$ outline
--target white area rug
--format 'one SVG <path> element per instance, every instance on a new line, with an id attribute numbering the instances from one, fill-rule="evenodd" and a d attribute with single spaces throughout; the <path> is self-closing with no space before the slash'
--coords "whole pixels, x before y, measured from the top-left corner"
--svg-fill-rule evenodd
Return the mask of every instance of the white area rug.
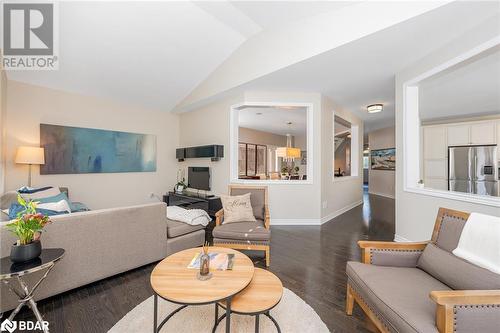
<path id="1" fill-rule="evenodd" d="M 299 297 L 291 291 L 285 288 L 281 302 L 269 312 L 278 322 L 283 333 L 318 333 L 329 332 L 326 326 L 314 310 Z M 178 333 L 201 333 L 211 332 L 214 322 L 214 311 L 216 306 L 212 305 L 190 306 L 175 314 L 162 328 L 161 333 L 173 332 Z M 128 313 L 116 324 L 111 328 L 110 333 L 126 333 L 151 332 L 153 328 L 153 295 Z M 244 333 L 253 333 L 255 320 L 253 316 L 246 316 L 231 314 L 231 332 Z M 159 298 L 159 323 L 167 314 L 176 309 L 179 305 L 165 301 Z M 264 315 L 260 315 L 260 332 L 265 333 L 270 332 L 276 332 L 276 328 L 270 319 Z M 225 332 L 225 318 L 219 325 L 216 332 Z M 223 310 L 219 307 L 219 317 Z"/>

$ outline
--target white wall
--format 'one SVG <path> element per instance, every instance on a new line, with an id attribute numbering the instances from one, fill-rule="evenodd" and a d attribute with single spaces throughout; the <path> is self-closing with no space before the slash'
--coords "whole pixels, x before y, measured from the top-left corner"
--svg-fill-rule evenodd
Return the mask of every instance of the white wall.
<path id="1" fill-rule="evenodd" d="M 500 216 L 500 208 L 457 200 L 440 198 L 433 196 L 404 191 L 404 174 L 402 164 L 405 158 L 405 154 L 415 154 L 415 152 L 403 152 L 403 138 L 405 134 L 403 130 L 403 84 L 408 81 L 470 50 L 484 42 L 498 36 L 498 21 L 490 20 L 467 34 L 430 54 L 416 63 L 410 66 L 396 75 L 396 147 L 397 161 L 401 161 L 396 171 L 396 238 L 417 241 L 430 239 L 438 208 L 443 207 L 470 212 L 478 212 Z"/>
<path id="2" fill-rule="evenodd" d="M 395 198 L 395 171 L 387 170 L 372 170 L 370 167 L 369 172 L 369 180 L 368 185 L 369 189 L 369 193 L 388 197 Z M 395 126 L 390 127 L 374 131 L 369 133 L 369 144 L 370 150 L 386 149 L 391 148 L 395 148 Z M 397 169 L 399 161 L 396 161 Z"/>
<path id="3" fill-rule="evenodd" d="M 15 165 L 14 160 L 17 147 L 25 145 L 39 146 L 39 124 L 43 123 L 150 134 L 157 135 L 157 172 L 50 175 L 40 175 L 38 166 L 33 168 L 33 186 L 49 185 L 69 187 L 71 200 L 83 202 L 93 209 L 131 205 L 152 201 L 148 196 L 152 192 L 160 195 L 173 187 L 176 181 L 177 163 L 175 159 L 175 149 L 178 145 L 179 129 L 178 116 L 167 112 L 152 111 L 109 101 L 30 85 L 10 80 L 7 89 L 7 109 L 5 121 L 1 126 L 6 129 L 6 190 L 16 189 L 27 183 L 28 167 L 24 165 Z"/>
<path id="4" fill-rule="evenodd" d="M 4 193 L 5 183 L 5 169 L 6 165 L 5 160 L 5 126 L 4 126 L 6 110 L 7 94 L 7 80 L 6 75 L 4 70 L 1 70 L 0 77 L 0 193 Z M 0 61 L 2 60 L 0 55 Z"/>
<path id="5" fill-rule="evenodd" d="M 252 129 L 247 128 L 243 127 L 239 127 L 239 142 L 248 143 L 267 145 L 273 145 L 278 147 L 285 146 L 287 140 L 286 136 Z"/>
<path id="6" fill-rule="evenodd" d="M 363 134 L 363 121 L 353 114 L 339 106 L 329 99 L 323 96 L 321 101 L 322 105 L 321 125 L 322 129 L 321 168 L 322 177 L 321 190 L 321 218 L 322 222 L 326 222 L 348 210 L 358 205 L 362 204 L 363 196 L 362 183 L 363 185 L 362 168 Z M 334 163 L 334 115 L 337 115 L 354 125 L 358 125 L 358 141 L 359 145 L 358 150 L 358 176 L 354 177 L 342 177 L 342 179 L 334 179 L 333 173 Z"/>
<path id="7" fill-rule="evenodd" d="M 193 111 L 180 114 L 180 146 L 186 146 L 208 144 L 224 144 L 225 157 L 217 162 L 212 162 L 208 159 L 191 159 L 179 164 L 184 168 L 191 166 L 207 166 L 211 167 L 212 192 L 219 194 L 225 194 L 230 180 L 230 107 L 243 102 L 265 102 L 312 103 L 314 116 L 314 154 L 319 160 L 314 165 L 314 175 L 313 184 L 275 184 L 269 185 L 271 224 L 320 224 L 320 198 L 321 170 L 319 159 L 320 156 L 321 136 L 320 116 L 321 110 L 320 95 L 313 93 L 279 93 L 257 92 L 247 92 L 242 95 L 236 95 L 200 108 Z"/>

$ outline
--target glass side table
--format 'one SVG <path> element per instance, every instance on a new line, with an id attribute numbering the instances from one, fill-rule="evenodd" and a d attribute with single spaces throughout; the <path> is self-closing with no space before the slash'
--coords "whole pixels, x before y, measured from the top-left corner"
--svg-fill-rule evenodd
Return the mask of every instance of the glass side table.
<path id="1" fill-rule="evenodd" d="M 24 305 L 29 306 L 33 312 L 37 321 L 42 325 L 43 319 L 33 298 L 33 294 L 47 276 L 58 261 L 64 256 L 65 250 L 60 248 L 49 248 L 47 249 L 43 249 L 41 255 L 37 258 L 25 263 L 13 263 L 10 259 L 10 257 L 4 257 L 0 259 L 0 280 L 7 285 L 10 290 L 19 297 L 19 304 L 12 312 L 8 318 L 11 322 Z M 46 269 L 45 274 L 38 280 L 31 289 L 22 278 L 22 276 Z M 17 281 L 17 286 L 14 286 L 14 281 Z M 49 332 L 46 327 L 43 332 Z"/>

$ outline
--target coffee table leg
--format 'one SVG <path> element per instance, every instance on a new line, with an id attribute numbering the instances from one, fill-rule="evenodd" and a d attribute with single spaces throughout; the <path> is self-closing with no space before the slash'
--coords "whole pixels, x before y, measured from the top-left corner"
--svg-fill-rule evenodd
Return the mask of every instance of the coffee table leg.
<path id="1" fill-rule="evenodd" d="M 229 297 L 226 301 L 226 333 L 230 333 L 230 323 L 231 305 L 231 297 Z"/>
<path id="2" fill-rule="evenodd" d="M 258 313 L 255 317 L 255 333 L 259 333 L 259 315 Z"/>
<path id="3" fill-rule="evenodd" d="M 218 303 L 215 303 L 215 325 L 217 324 L 218 320 Z"/>
<path id="4" fill-rule="evenodd" d="M 156 293 L 154 295 L 154 322 L 153 333 L 156 333 L 157 331 L 157 307 L 158 297 Z"/>
<path id="5" fill-rule="evenodd" d="M 266 311 L 268 312 L 264 313 L 274 324 L 278 332 L 278 333 L 282 333 L 281 332 L 279 325 L 275 319 L 271 316 L 270 311 Z"/>

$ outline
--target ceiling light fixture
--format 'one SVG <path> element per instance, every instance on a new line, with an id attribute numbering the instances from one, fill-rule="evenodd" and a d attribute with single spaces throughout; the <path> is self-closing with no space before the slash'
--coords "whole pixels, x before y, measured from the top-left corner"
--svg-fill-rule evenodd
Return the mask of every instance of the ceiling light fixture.
<path id="1" fill-rule="evenodd" d="M 383 104 L 371 104 L 373 105 L 368 105 L 366 108 L 368 113 L 377 113 L 383 111 Z"/>
<path id="2" fill-rule="evenodd" d="M 301 152 L 299 148 L 294 148 L 292 145 L 292 137 L 290 133 L 286 133 L 286 143 L 287 141 L 286 147 L 280 147 L 276 148 L 276 153 L 278 157 L 282 157 L 285 161 L 292 161 L 296 158 L 300 158 L 301 156 Z M 289 128 L 290 131 L 292 123 L 292 122 L 288 121 L 287 124 Z"/>

